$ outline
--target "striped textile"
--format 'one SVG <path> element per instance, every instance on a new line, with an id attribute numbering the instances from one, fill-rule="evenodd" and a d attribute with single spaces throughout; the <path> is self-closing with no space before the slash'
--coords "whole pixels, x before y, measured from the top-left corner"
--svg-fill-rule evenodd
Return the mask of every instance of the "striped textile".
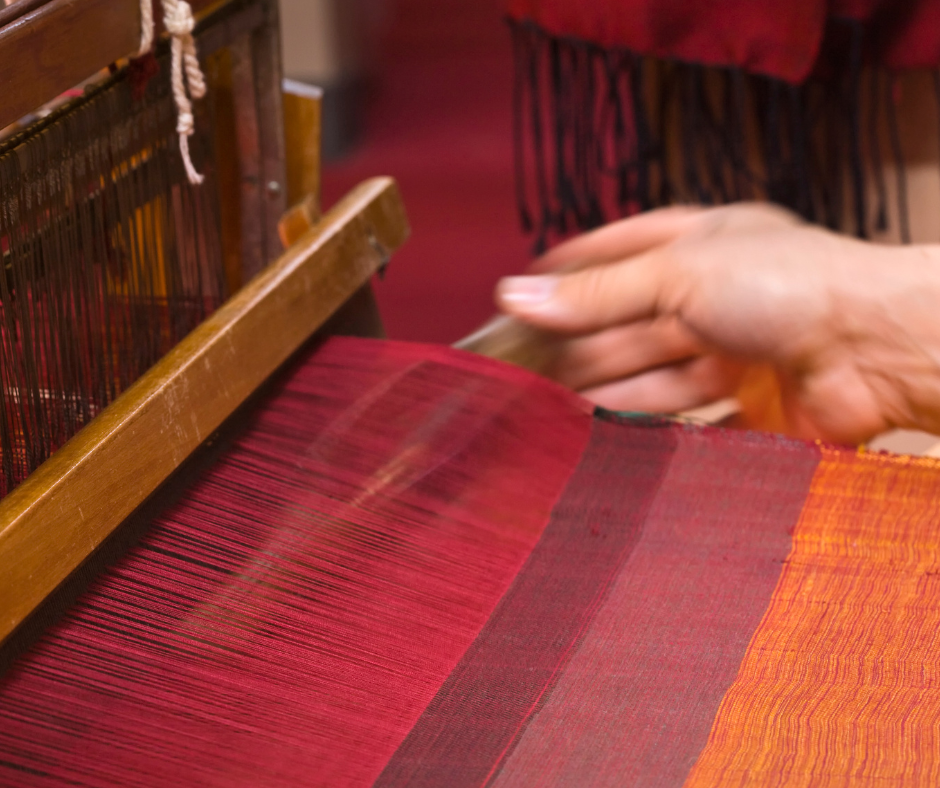
<path id="1" fill-rule="evenodd" d="M 935 786 L 940 782 L 940 468 L 937 461 L 861 453 L 762 435 L 594 414 L 575 396 L 519 370 L 438 348 L 358 340 L 333 340 L 301 362 L 272 394 L 229 450 L 0 682 L 0 785 L 128 784 L 422 786 Z"/>

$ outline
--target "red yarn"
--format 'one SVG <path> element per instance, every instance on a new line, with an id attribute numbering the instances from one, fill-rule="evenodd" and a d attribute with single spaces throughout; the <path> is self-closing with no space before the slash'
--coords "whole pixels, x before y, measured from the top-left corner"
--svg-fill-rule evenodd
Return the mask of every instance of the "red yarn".
<path id="1" fill-rule="evenodd" d="M 575 395 L 519 370 L 442 350 L 373 342 L 334 341 L 299 367 L 265 404 L 242 437 L 149 532 L 0 682 L 0 785 L 177 785 L 272 786 L 368 784 L 375 779 L 485 622 L 540 536 L 555 501 L 578 461 L 590 431 L 589 408 Z"/>

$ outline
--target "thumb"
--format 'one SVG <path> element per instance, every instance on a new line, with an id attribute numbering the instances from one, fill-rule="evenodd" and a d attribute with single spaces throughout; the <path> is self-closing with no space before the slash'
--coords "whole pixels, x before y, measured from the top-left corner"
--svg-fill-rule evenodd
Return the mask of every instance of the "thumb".
<path id="1" fill-rule="evenodd" d="M 498 283 L 495 300 L 503 311 L 534 326 L 564 333 L 586 333 L 655 316 L 662 283 L 662 266 L 657 265 L 653 255 L 645 255 L 628 261 L 592 267 L 564 274 L 505 277 Z"/>

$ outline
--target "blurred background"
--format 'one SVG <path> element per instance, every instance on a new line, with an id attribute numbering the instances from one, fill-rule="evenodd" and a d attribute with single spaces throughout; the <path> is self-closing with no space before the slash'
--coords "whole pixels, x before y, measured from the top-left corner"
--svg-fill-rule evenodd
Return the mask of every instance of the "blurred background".
<path id="1" fill-rule="evenodd" d="M 360 180 L 376 175 L 391 175 L 399 180 L 412 225 L 413 237 L 396 257 L 376 291 L 390 338 L 450 343 L 471 331 L 493 313 L 492 290 L 498 276 L 519 271 L 528 263 L 531 242 L 519 229 L 514 202 L 511 116 L 512 70 L 510 39 L 499 0 L 281 0 L 285 76 L 324 88 L 324 142 L 323 203 L 327 208 Z"/>

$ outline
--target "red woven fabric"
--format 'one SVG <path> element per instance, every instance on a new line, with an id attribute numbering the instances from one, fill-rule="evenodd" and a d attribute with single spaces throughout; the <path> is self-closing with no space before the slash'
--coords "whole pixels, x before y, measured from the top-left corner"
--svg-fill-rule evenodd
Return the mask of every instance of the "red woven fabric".
<path id="1" fill-rule="evenodd" d="M 776 586 L 819 456 L 818 447 L 766 437 L 595 416 L 580 397 L 520 370 L 446 349 L 369 341 L 335 340 L 301 363 L 263 404 L 231 448 L 5 677 L 0 680 L 0 786 L 92 785 L 344 786 L 679 785 L 692 768 Z"/>
<path id="2" fill-rule="evenodd" d="M 790 531 L 797 522 L 819 455 L 804 445 L 755 436 L 674 429 L 676 449 L 645 520 L 635 548 L 620 569 L 605 600 L 549 696 L 519 736 L 494 785 L 574 785 L 588 773 L 592 785 L 649 788 L 681 785 L 707 740 L 713 718 L 771 598 L 790 547 Z M 622 456 L 617 444 L 632 439 L 636 429 L 619 425 L 607 432 L 606 454 Z M 601 437 L 595 431 L 592 450 Z"/>
<path id="3" fill-rule="evenodd" d="M 264 404 L 221 458 L 0 682 L 0 785 L 437 786 L 606 786 L 823 785 L 936 786 L 940 772 L 936 643 L 940 619 L 940 555 L 936 509 L 940 462 L 857 452 L 763 436 L 589 414 L 578 397 L 516 369 L 442 349 L 343 339 L 304 361 Z"/>
<path id="4" fill-rule="evenodd" d="M 669 430 L 638 430 L 628 435 L 615 424 L 596 423 L 588 451 L 552 516 L 550 524 L 499 607 L 378 781 L 377 786 L 472 786 L 487 785 L 567 667 L 619 571 L 637 543 L 648 510 L 675 449 L 675 435 Z"/>
<path id="5" fill-rule="evenodd" d="M 576 38 L 610 48 L 625 48 L 634 52 L 706 65 L 737 66 L 749 71 L 795 82 L 802 81 L 811 72 L 818 53 L 826 17 L 826 3 L 819 0 L 798 0 L 769 4 L 760 0 L 729 0 L 705 3 L 694 0 L 597 0 L 587 3 L 568 0 L 509 0 L 509 12 L 514 19 L 533 21 L 553 35 Z"/>
<path id="6" fill-rule="evenodd" d="M 706 742 L 716 712 L 772 595 L 819 455 L 812 448 L 767 437 L 597 421 L 585 457 L 556 508 L 545 534 L 485 627 L 384 772 L 378 786 L 593 785 L 652 787 L 681 785 Z"/>
<path id="7" fill-rule="evenodd" d="M 590 429 L 590 412 L 577 396 L 522 371 L 444 350 L 373 342 L 333 341 L 296 370 L 264 405 L 245 434 L 120 563 L 100 579 L 61 622 L 0 681 L 0 785 L 212 785 L 227 786 L 368 785 L 375 779 L 484 624 L 541 534 L 553 505 L 582 454 Z"/>
<path id="8" fill-rule="evenodd" d="M 677 785 L 690 770 L 774 587 L 818 456 L 814 446 L 680 427 L 594 419 L 580 398 L 523 371 L 445 349 L 366 341 L 334 340 L 295 369 L 261 407 L 241 437 L 121 561 L 102 576 L 67 615 L 0 682 L 0 785 L 144 785 L 469 785 L 567 784 L 590 774 L 593 785 Z"/>

